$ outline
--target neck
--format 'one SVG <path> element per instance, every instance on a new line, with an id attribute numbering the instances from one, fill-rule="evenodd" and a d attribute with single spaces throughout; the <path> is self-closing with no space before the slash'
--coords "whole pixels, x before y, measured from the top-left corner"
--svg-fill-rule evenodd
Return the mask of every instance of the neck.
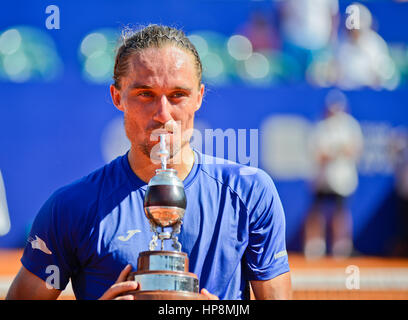
<path id="1" fill-rule="evenodd" d="M 155 170 L 161 168 L 161 164 L 154 164 L 151 159 L 132 146 L 128 154 L 128 160 L 131 168 L 134 173 L 144 182 L 148 183 L 155 174 Z M 177 170 L 177 175 L 179 179 L 183 181 L 188 175 L 192 169 L 194 162 L 194 153 L 189 144 L 186 144 L 167 164 L 167 168 L 169 168 Z"/>

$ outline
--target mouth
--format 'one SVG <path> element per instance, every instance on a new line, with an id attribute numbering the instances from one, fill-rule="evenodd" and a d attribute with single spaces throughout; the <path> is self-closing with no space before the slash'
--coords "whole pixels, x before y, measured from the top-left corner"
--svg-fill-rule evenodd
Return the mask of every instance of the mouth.
<path id="1" fill-rule="evenodd" d="M 168 137 L 173 136 L 173 132 L 168 131 L 164 129 L 156 129 L 151 132 L 151 137 L 159 138 L 161 134 L 162 135 L 165 134 L 167 138 Z"/>
<path id="2" fill-rule="evenodd" d="M 152 131 L 151 134 L 153 136 L 160 136 L 161 134 L 172 135 L 173 135 L 177 127 L 177 123 L 173 120 L 170 120 L 164 124 L 164 128 L 159 128 Z"/>

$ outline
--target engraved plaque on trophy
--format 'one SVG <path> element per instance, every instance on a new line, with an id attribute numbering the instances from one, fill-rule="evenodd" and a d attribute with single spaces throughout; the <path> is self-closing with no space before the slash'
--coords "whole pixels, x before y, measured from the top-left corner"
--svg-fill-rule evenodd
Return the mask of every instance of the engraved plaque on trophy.
<path id="1" fill-rule="evenodd" d="M 176 170 L 166 168 L 166 161 L 168 154 L 165 144 L 165 135 L 160 135 L 160 149 L 159 154 L 161 158 L 162 168 L 156 170 L 156 175 L 149 181 L 144 200 L 144 208 L 145 214 L 150 223 L 153 236 L 149 246 L 149 251 L 140 252 L 138 259 L 137 270 L 129 275 L 128 280 L 139 282 L 139 289 L 132 292 L 136 300 L 200 300 L 208 298 L 199 293 L 199 282 L 197 276 L 189 271 L 189 261 L 186 253 L 181 252 L 181 245 L 178 240 L 177 234 L 179 233 L 187 203 L 183 183 L 177 176 Z M 164 251 L 164 241 L 172 241 L 173 251 Z M 161 244 L 161 250 L 156 250 L 159 240 Z"/>

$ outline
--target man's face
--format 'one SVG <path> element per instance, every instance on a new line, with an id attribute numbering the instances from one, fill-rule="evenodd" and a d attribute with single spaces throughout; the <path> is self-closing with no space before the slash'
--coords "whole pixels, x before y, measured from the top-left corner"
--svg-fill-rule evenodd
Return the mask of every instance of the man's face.
<path id="1" fill-rule="evenodd" d="M 111 86 L 111 94 L 116 107 L 124 112 L 125 128 L 127 136 L 131 143 L 133 148 L 138 148 L 145 156 L 150 157 L 153 146 L 158 143 L 158 137 L 152 138 L 152 133 L 156 133 L 161 129 L 165 129 L 165 124 L 172 120 L 177 124 L 173 133 L 169 135 L 169 143 L 167 148 L 171 147 L 170 154 L 170 159 L 178 153 L 189 141 L 193 129 L 194 115 L 201 105 L 204 90 L 204 86 L 199 83 L 193 57 L 191 53 L 172 45 L 167 45 L 161 48 L 148 48 L 129 56 L 129 69 L 126 77 L 121 78 L 121 90 Z"/>

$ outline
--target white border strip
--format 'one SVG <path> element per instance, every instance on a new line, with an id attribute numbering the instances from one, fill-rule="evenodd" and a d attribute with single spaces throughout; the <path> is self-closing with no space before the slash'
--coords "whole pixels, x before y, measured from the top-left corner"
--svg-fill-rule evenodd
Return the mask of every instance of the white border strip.
<path id="1" fill-rule="evenodd" d="M 330 270 L 326 269 L 300 270 L 294 271 L 291 272 L 292 282 L 292 286 L 294 290 L 347 290 L 346 285 L 346 281 L 349 276 L 344 269 L 339 268 Z M 408 268 L 361 268 L 359 272 L 360 282 L 360 290 L 404 290 L 408 291 Z"/>

